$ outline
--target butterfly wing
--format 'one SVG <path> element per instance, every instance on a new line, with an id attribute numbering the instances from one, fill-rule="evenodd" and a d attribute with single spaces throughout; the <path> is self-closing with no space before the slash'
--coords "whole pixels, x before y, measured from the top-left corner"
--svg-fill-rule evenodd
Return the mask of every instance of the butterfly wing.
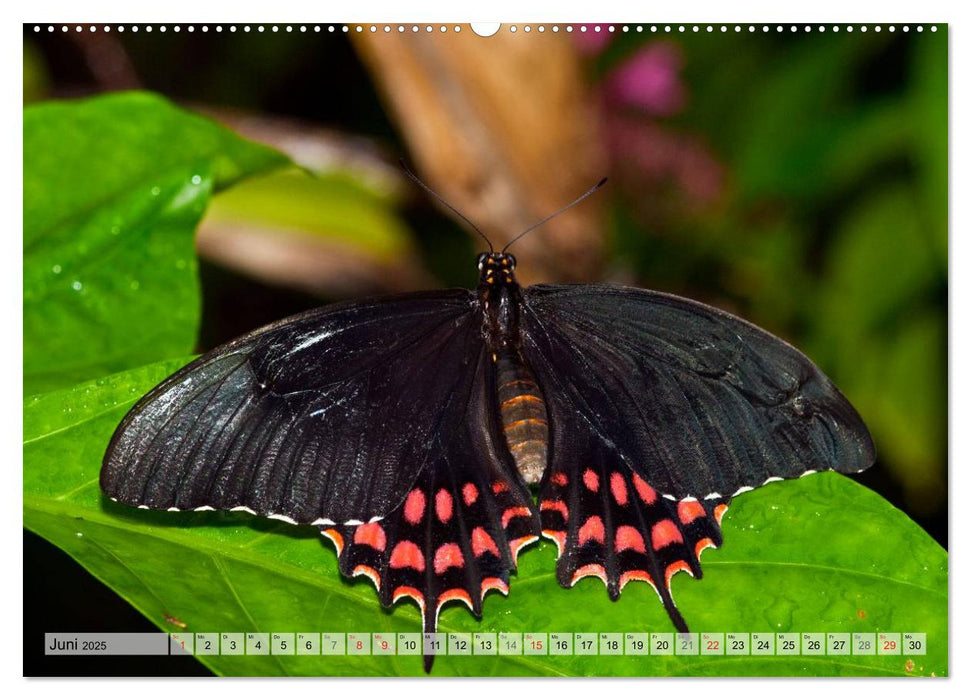
<path id="1" fill-rule="evenodd" d="M 772 335 L 725 312 L 686 299 L 650 291 L 612 286 L 542 286 L 525 289 L 522 318 L 523 355 L 538 379 L 548 405 L 550 424 L 550 464 L 540 488 L 542 531 L 559 546 L 558 579 L 565 587 L 590 574 L 602 578 L 614 598 L 629 580 L 646 580 L 654 585 L 677 628 L 688 629 L 670 597 L 670 577 L 680 569 L 700 577 L 699 555 L 705 547 L 721 545 L 720 519 L 732 496 L 773 480 L 795 477 L 813 470 L 859 471 L 873 464 L 873 443 L 859 415 L 828 379 L 801 353 Z"/>
<path id="2" fill-rule="evenodd" d="M 299 523 L 365 522 L 384 515 L 399 505 L 419 474 L 442 450 L 441 437 L 452 433 L 472 390 L 469 378 L 481 352 L 481 317 L 474 295 L 466 289 L 398 296 L 330 306 L 273 324 L 205 354 L 166 380 L 137 403 L 115 432 L 104 459 L 100 486 L 109 497 L 127 504 L 158 509 L 242 509 Z"/>
<path id="3" fill-rule="evenodd" d="M 529 491 L 516 469 L 504 441 L 494 391 L 494 366 L 483 346 L 470 377 L 472 384 L 462 420 L 409 490 L 403 502 L 379 522 L 337 526 L 322 529 L 338 548 L 340 571 L 347 576 L 366 576 L 376 585 L 382 605 L 389 606 L 403 598 L 412 598 L 422 610 L 424 632 L 435 632 L 440 607 L 451 601 L 461 601 L 477 616 L 481 615 L 483 597 L 492 589 L 507 594 L 510 572 L 515 570 L 518 550 L 539 538 L 539 519 Z M 425 656 L 426 670 L 430 669 L 432 656 Z"/>
<path id="4" fill-rule="evenodd" d="M 757 327 L 718 309 L 678 297 L 645 290 L 610 286 L 535 286 L 524 291 L 524 352 L 531 367 L 548 384 L 556 384 L 569 402 L 554 419 L 575 421 L 577 415 L 612 444 L 623 461 L 663 493 L 678 499 L 730 496 L 774 478 L 792 478 L 810 470 L 862 471 L 874 462 L 873 444 L 861 417 L 835 387 L 800 351 Z"/>

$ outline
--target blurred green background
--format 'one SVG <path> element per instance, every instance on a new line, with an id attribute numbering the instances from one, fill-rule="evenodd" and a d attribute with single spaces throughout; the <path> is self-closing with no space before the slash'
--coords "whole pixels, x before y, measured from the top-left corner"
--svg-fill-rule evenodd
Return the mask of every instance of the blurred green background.
<path id="1" fill-rule="evenodd" d="M 859 410 L 874 435 L 879 463 L 858 478 L 904 510 L 947 548 L 947 410 L 948 36 L 947 27 L 824 32 L 797 27 L 690 32 L 609 31 L 592 26 L 572 36 L 599 117 L 593 136 L 600 141 L 611 183 L 601 194 L 608 212 L 604 278 L 689 296 L 732 310 L 794 343 L 822 367 Z M 432 286 L 473 284 L 475 240 L 404 184 L 394 164 L 409 148 L 351 42 L 343 33 L 312 32 L 119 34 L 34 31 L 24 27 L 24 102 L 141 87 L 220 118 L 249 136 L 278 146 L 320 177 L 310 182 L 291 172 L 251 182 L 216 198 L 200 233 L 204 306 L 200 351 L 277 318 L 341 297 Z M 26 557 L 40 567 L 53 567 L 44 542 L 28 535 Z M 268 243 L 272 255 L 239 256 L 247 237 Z M 571 167 L 568 154 L 550 170 Z"/>

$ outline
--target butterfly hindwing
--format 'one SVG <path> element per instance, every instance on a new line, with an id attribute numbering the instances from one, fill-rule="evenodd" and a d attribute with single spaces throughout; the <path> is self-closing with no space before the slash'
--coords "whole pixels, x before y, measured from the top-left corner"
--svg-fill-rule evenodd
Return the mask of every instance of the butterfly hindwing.
<path id="1" fill-rule="evenodd" d="M 610 286 L 537 286 L 525 289 L 522 317 L 524 356 L 546 392 L 562 398 L 550 421 L 589 425 L 629 468 L 663 494 L 677 498 L 719 499 L 776 479 L 796 477 L 810 470 L 833 469 L 850 473 L 867 468 L 874 460 L 873 443 L 859 415 L 835 387 L 804 355 L 776 337 L 725 312 L 682 298 L 645 290 Z"/>
<path id="2" fill-rule="evenodd" d="M 271 325 L 207 353 L 159 385 L 133 408 L 116 431 L 104 459 L 100 486 L 109 497 L 129 505 L 174 509 L 242 509 L 299 523 L 365 521 L 384 515 L 400 503 L 424 466 L 434 460 L 439 437 L 453 433 L 471 385 L 469 378 L 481 350 L 481 318 L 467 289 L 407 295 L 331 306 Z"/>
<path id="3" fill-rule="evenodd" d="M 405 597 L 414 600 L 422 610 L 424 631 L 435 632 L 440 607 L 451 601 L 461 601 L 478 617 L 481 613 L 483 596 L 492 589 L 507 594 L 510 572 L 515 570 L 518 550 L 539 537 L 539 520 L 529 492 L 505 451 L 492 388 L 493 367 L 483 351 L 471 376 L 473 384 L 464 418 L 456 432 L 443 438 L 447 444 L 421 473 L 401 504 L 379 521 L 322 529 L 338 548 L 340 571 L 347 576 L 366 576 L 376 585 L 382 605 L 389 606 Z"/>
<path id="4" fill-rule="evenodd" d="M 700 556 L 704 548 L 721 546 L 720 520 L 728 501 L 671 500 L 662 496 L 638 473 L 630 469 L 596 434 L 582 426 L 565 427 L 561 424 L 554 429 L 552 445 L 556 460 L 541 484 L 539 497 L 543 534 L 556 543 L 558 549 L 557 580 L 568 589 L 584 577 L 593 576 L 603 581 L 611 598 L 617 599 L 626 585 L 633 581 L 647 582 L 655 589 L 676 627 L 681 631 L 688 631 L 687 625 L 674 603 L 670 586 L 672 575 L 684 570 L 696 578 L 701 578 Z"/>

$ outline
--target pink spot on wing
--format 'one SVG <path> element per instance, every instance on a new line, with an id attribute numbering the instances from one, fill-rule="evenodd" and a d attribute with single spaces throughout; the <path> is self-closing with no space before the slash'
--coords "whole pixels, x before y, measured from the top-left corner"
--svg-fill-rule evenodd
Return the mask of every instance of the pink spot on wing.
<path id="1" fill-rule="evenodd" d="M 474 504 L 478 497 L 478 490 L 474 484 L 470 482 L 465 484 L 463 487 L 462 492 L 463 499 L 466 506 L 470 506 Z"/>
<path id="2" fill-rule="evenodd" d="M 498 558 L 500 556 L 498 548 L 492 537 L 481 527 L 476 527 L 473 531 L 471 537 L 471 544 L 474 556 L 479 557 L 488 552 L 491 553 Z"/>
<path id="3" fill-rule="evenodd" d="M 425 510 L 426 500 L 423 492 L 419 489 L 414 489 L 408 495 L 405 502 L 404 512 L 404 516 L 407 522 L 414 525 L 421 521 Z"/>
<path id="4" fill-rule="evenodd" d="M 379 551 L 384 551 L 386 544 L 386 536 L 383 528 L 379 522 L 376 522 L 359 525 L 354 532 L 354 543 L 367 545 Z"/>
<path id="5" fill-rule="evenodd" d="M 425 570 L 425 563 L 423 554 L 416 544 L 410 541 L 405 540 L 398 543 L 394 548 L 391 555 L 389 563 L 391 568 L 411 568 L 421 572 Z"/>
<path id="6" fill-rule="evenodd" d="M 606 572 L 603 566 L 598 564 L 588 564 L 578 568 L 573 575 L 571 582 L 571 586 L 576 584 L 581 579 L 585 577 L 592 576 L 599 578 L 606 584 L 607 580 Z"/>
<path id="7" fill-rule="evenodd" d="M 555 511 L 559 512 L 564 520 L 568 520 L 568 508 L 565 502 L 559 499 L 553 500 L 545 500 L 541 502 L 540 507 L 542 511 Z"/>
<path id="8" fill-rule="evenodd" d="M 610 488 L 614 498 L 618 505 L 623 506 L 627 505 L 628 495 L 626 483 L 624 477 L 620 473 L 615 471 L 611 474 L 610 481 Z"/>
<path id="9" fill-rule="evenodd" d="M 521 506 L 506 508 L 501 517 L 502 528 L 506 528 L 512 519 L 518 517 L 527 517 L 531 515 L 531 512 L 529 508 Z"/>
<path id="10" fill-rule="evenodd" d="M 634 527 L 625 525 L 618 527 L 615 537 L 615 551 L 619 553 L 626 550 L 632 550 L 639 553 L 645 553 L 646 551 L 644 540 L 641 534 Z"/>
<path id="11" fill-rule="evenodd" d="M 593 492 L 597 492 L 599 488 L 599 478 L 596 473 L 590 469 L 586 469 L 583 474 L 583 481 L 587 489 Z"/>
<path id="12" fill-rule="evenodd" d="M 448 543 L 439 547 L 434 556 L 434 567 L 435 573 L 440 575 L 449 568 L 463 566 L 464 560 L 461 550 L 457 544 L 453 543 Z"/>
<path id="13" fill-rule="evenodd" d="M 654 550 L 659 550 L 665 546 L 674 543 L 682 543 L 683 539 L 680 531 L 672 520 L 668 519 L 664 519 L 656 523 L 652 529 L 652 546 Z"/>
<path id="14" fill-rule="evenodd" d="M 588 541 L 593 540 L 602 544 L 604 541 L 605 532 L 603 522 L 599 516 L 590 516 L 587 520 L 580 528 L 578 534 L 578 542 L 579 546 L 583 546 Z"/>
<path id="15" fill-rule="evenodd" d="M 653 505 L 657 499 L 657 492 L 638 475 L 634 474 L 632 480 L 636 491 L 643 502 L 647 505 Z"/>
<path id="16" fill-rule="evenodd" d="M 550 480 L 553 484 L 557 486 L 562 487 L 567 485 L 568 481 L 567 475 L 563 472 L 555 472 L 551 474 Z"/>
<path id="17" fill-rule="evenodd" d="M 707 516 L 702 504 L 695 500 L 683 500 L 678 502 L 677 510 L 679 519 L 682 524 L 688 524 L 699 518 Z"/>
<path id="18" fill-rule="evenodd" d="M 451 519 L 453 511 L 453 501 L 452 496 L 444 489 L 440 489 L 436 495 L 435 502 L 435 506 L 436 514 L 440 522 L 446 523 Z"/>

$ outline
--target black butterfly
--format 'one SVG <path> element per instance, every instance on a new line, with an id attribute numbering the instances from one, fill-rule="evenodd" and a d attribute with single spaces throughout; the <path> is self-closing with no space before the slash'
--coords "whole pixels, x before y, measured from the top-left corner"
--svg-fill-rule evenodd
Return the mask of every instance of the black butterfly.
<path id="1" fill-rule="evenodd" d="M 688 629 L 670 594 L 670 577 L 681 570 L 700 578 L 700 551 L 721 544 L 720 520 L 732 497 L 766 483 L 822 470 L 861 471 L 874 462 L 873 444 L 862 419 L 832 383 L 801 352 L 765 331 L 718 309 L 672 295 L 628 287 L 598 285 L 521 287 L 515 282 L 516 259 L 504 250 L 479 255 L 479 287 L 407 294 L 326 306 L 259 329 L 196 359 L 143 397 L 118 426 L 104 458 L 100 487 L 113 500 L 139 507 L 175 510 L 237 510 L 318 527 L 336 545 L 342 575 L 370 577 L 384 606 L 409 597 L 422 609 L 424 631 L 434 631 L 442 604 L 460 599 L 479 617 L 488 590 L 506 592 L 520 549 L 546 535 L 558 546 L 557 579 L 566 588 L 588 575 L 602 579 L 614 600 L 632 579 L 652 584 L 678 631 Z M 539 484 L 535 502 L 528 485 Z"/>

